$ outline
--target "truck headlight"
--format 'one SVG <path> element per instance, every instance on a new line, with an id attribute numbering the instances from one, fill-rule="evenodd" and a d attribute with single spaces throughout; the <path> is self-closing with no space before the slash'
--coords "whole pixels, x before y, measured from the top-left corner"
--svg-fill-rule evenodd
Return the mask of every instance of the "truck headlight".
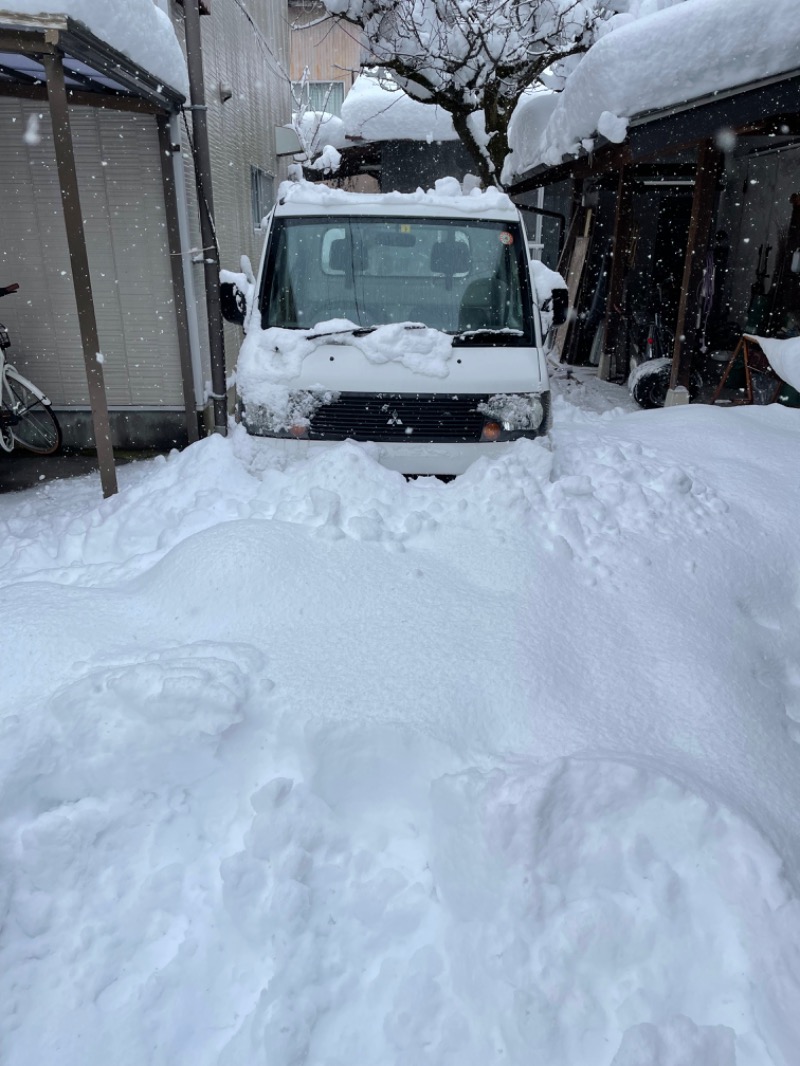
<path id="1" fill-rule="evenodd" d="M 480 404 L 477 409 L 485 416 L 485 423 L 481 437 L 481 441 L 502 441 L 511 440 L 524 436 L 535 436 L 547 430 L 547 416 L 546 397 L 538 393 L 526 393 L 522 394 L 499 394 Z"/>

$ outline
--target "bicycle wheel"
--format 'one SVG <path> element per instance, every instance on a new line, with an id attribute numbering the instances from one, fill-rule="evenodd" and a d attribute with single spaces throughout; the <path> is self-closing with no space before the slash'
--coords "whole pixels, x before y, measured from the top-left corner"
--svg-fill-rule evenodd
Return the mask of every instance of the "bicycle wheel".
<path id="1" fill-rule="evenodd" d="M 55 453 L 61 445 L 61 430 L 55 415 L 32 384 L 10 367 L 6 367 L 4 381 L 3 412 L 8 423 L 15 442 L 27 450 L 40 455 L 47 455 Z"/>

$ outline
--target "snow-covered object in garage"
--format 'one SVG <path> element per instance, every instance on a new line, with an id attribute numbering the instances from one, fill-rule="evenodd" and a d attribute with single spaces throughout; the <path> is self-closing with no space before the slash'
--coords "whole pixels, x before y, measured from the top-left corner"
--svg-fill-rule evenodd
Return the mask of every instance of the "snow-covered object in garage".
<path id="1" fill-rule="evenodd" d="M 800 391 L 800 337 L 785 339 L 765 338 L 757 337 L 758 344 L 764 352 L 771 366 L 777 375 L 795 389 Z"/>

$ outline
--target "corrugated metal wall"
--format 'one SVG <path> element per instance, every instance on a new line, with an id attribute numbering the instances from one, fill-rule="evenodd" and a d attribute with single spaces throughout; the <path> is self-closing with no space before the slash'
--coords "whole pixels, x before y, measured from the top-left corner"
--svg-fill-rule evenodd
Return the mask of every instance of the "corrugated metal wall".
<path id="1" fill-rule="evenodd" d="M 212 0 L 210 16 L 201 17 L 204 70 L 215 208 L 222 267 L 238 271 L 241 254 L 249 255 L 257 270 L 263 239 L 255 227 L 251 208 L 250 167 L 254 165 L 275 178 L 275 189 L 286 171 L 275 155 L 274 127 L 290 121 L 290 87 L 288 75 L 288 24 L 285 0 Z M 184 126 L 181 122 L 193 245 L 199 248 L 200 238 L 191 159 Z M 193 267 L 201 327 L 200 332 L 205 377 L 210 378 L 207 329 L 203 293 L 203 270 L 201 262 Z M 229 371 L 234 368 L 242 335 L 239 327 L 225 325 L 226 363 Z M 173 2 L 173 20 L 183 43 L 182 9 Z M 223 102 L 221 92 L 223 87 L 232 91 L 230 98 Z"/>
<path id="2" fill-rule="evenodd" d="M 182 394 L 155 119 L 150 116 L 75 107 L 71 112 L 74 144 L 109 404 L 113 406 L 181 406 Z M 49 116 L 43 105 L 7 98 L 0 100 L 0 218 L 0 285 L 19 280 L 21 292 L 2 301 L 0 316 L 13 332 L 13 357 L 18 366 L 48 393 L 56 407 L 86 406 L 88 396 Z M 38 144 L 24 137 L 31 118 L 38 126 Z"/>

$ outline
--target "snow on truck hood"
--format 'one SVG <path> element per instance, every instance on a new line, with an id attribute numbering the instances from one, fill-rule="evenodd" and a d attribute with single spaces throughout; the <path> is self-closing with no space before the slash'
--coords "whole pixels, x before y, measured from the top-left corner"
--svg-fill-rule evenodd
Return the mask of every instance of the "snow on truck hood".
<path id="1" fill-rule="evenodd" d="M 493 361 L 491 378 L 487 380 L 486 359 L 498 350 L 480 345 L 453 348 L 453 336 L 417 323 L 391 323 L 364 330 L 346 320 L 332 320 L 306 330 L 272 328 L 249 331 L 241 348 L 237 368 L 237 389 L 246 406 L 270 411 L 282 429 L 288 426 L 300 392 L 310 391 L 322 403 L 330 403 L 339 392 L 501 393 L 538 392 L 547 389 L 547 376 L 541 352 L 524 346 L 503 348 L 503 360 Z"/>
<path id="2" fill-rule="evenodd" d="M 357 348 L 369 362 L 378 365 L 395 361 L 412 371 L 426 376 L 442 378 L 448 375 L 448 364 L 453 352 L 450 335 L 417 323 L 391 323 L 364 330 L 345 318 L 320 323 L 309 329 L 285 329 L 274 327 L 250 333 L 242 346 L 238 377 L 240 388 L 246 388 L 247 397 L 254 400 L 259 381 L 270 384 L 288 381 L 299 376 L 305 358 L 322 346 L 344 344 Z"/>

